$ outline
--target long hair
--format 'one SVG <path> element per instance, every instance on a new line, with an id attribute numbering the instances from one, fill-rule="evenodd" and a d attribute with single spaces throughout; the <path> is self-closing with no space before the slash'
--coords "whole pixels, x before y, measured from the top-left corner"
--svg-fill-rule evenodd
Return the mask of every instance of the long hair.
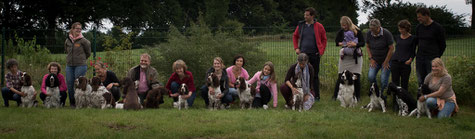
<path id="1" fill-rule="evenodd" d="M 438 58 L 434 58 L 436 59 L 433 59 L 431 63 L 434 64 L 438 65 L 438 66 L 442 67 L 442 71 L 438 74 L 432 74 L 435 76 L 440 77 L 444 76 L 448 74 L 448 72 L 443 61 L 441 60 L 443 59 Z"/>
<path id="2" fill-rule="evenodd" d="M 274 83 L 278 82 L 275 80 L 277 80 L 276 77 L 273 63 L 270 61 L 269 61 L 265 63 L 263 67 L 262 72 L 263 72 L 265 67 L 268 66 L 270 67 L 270 81 Z M 261 78 L 260 76 L 261 80 L 263 76 L 264 76 L 261 72 Z"/>
<path id="3" fill-rule="evenodd" d="M 71 34 L 76 26 L 80 25 L 82 28 L 82 24 L 80 22 L 76 22 L 72 24 L 70 29 L 69 34 Z"/>
<path id="4" fill-rule="evenodd" d="M 357 35 L 357 31 L 360 30 L 357 26 L 353 24 L 352 20 L 347 16 L 342 16 L 340 20 L 341 25 L 342 24 L 346 24 L 348 26 L 349 30 L 353 31 L 355 35 Z"/>
<path id="5" fill-rule="evenodd" d="M 225 67 L 224 63 L 221 57 L 215 57 L 213 63 L 215 61 L 219 61 L 217 62 L 221 63 L 222 70 L 226 70 L 224 69 Z"/>

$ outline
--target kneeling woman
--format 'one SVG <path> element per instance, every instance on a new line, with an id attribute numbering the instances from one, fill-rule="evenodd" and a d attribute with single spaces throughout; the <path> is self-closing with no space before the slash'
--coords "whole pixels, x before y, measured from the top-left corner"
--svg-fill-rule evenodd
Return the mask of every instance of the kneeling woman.
<path id="1" fill-rule="evenodd" d="M 189 93 L 182 98 L 187 99 L 187 102 L 190 107 L 193 105 L 194 100 L 196 96 L 195 87 L 192 74 L 190 71 L 187 71 L 187 67 L 184 61 L 182 60 L 178 60 L 174 62 L 172 67 L 174 72 L 170 77 L 166 85 L 167 90 L 168 89 L 172 91 L 171 92 L 170 96 L 173 97 L 173 102 L 174 100 L 173 106 L 177 106 L 175 105 L 178 100 L 178 95 L 179 97 L 178 91 L 182 83 L 187 84 Z"/>
<path id="2" fill-rule="evenodd" d="M 286 76 L 284 84 L 280 87 L 281 92 L 286 102 L 286 107 L 290 106 L 293 94 L 297 94 L 298 93 L 297 88 L 291 81 L 291 79 L 297 78 L 298 75 L 301 74 L 302 87 L 304 95 L 304 110 L 308 110 L 311 108 L 315 101 L 313 92 L 314 86 L 312 86 L 314 81 L 314 70 L 312 66 L 308 63 L 308 57 L 305 53 L 300 53 L 297 58 L 298 62 L 298 63 L 292 65 L 289 69 Z"/>

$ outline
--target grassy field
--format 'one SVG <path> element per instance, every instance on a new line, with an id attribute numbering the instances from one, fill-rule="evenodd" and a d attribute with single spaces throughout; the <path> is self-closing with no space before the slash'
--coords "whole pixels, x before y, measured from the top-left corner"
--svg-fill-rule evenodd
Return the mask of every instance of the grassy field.
<path id="1" fill-rule="evenodd" d="M 425 117 L 418 119 L 411 117 L 399 117 L 390 109 L 386 114 L 380 111 L 368 112 L 360 107 L 369 102 L 366 92 L 362 91 L 362 100 L 356 108 L 341 108 L 338 102 L 330 100 L 332 93 L 338 60 L 338 49 L 334 45 L 333 40 L 329 40 L 327 50 L 321 61 L 320 75 L 322 82 L 322 100 L 316 103 L 310 111 L 298 112 L 288 110 L 283 107 L 284 99 L 279 95 L 279 107 L 268 110 L 257 109 L 249 110 L 240 110 L 235 105 L 229 110 L 212 111 L 205 109 L 203 99 L 197 97 L 193 108 L 181 111 L 171 108 L 171 98 L 166 98 L 160 109 L 151 109 L 137 111 L 85 109 L 78 110 L 67 108 L 56 109 L 34 108 L 17 108 L 15 102 L 10 101 L 10 108 L 6 108 L 0 103 L 0 138 L 323 138 L 471 138 L 475 135 L 475 108 L 467 106 L 462 106 L 457 116 L 450 119 L 429 119 Z M 275 64 L 279 82 L 281 84 L 285 73 L 290 64 L 294 63 L 296 58 L 290 41 L 268 41 L 264 40 L 259 47 L 264 51 L 267 58 Z M 473 46 L 467 46 L 467 42 L 473 43 L 473 39 L 447 40 L 448 47 L 445 55 L 450 56 L 461 54 L 466 55 L 473 55 Z M 121 55 L 114 58 L 126 59 L 137 61 L 136 57 L 132 57 L 125 55 Z M 56 60 L 65 62 L 62 54 L 53 56 Z M 26 67 L 30 70 L 44 71 L 46 67 L 39 69 L 32 67 Z M 414 69 L 411 76 L 411 82 L 415 82 Z M 133 54 L 139 54 L 145 50 L 134 50 Z M 367 73 L 367 64 L 364 64 L 363 73 Z M 106 53 L 98 53 L 98 56 L 104 57 Z M 367 80 L 367 75 L 363 74 L 363 80 Z M 363 83 L 363 91 L 367 88 Z M 37 74 L 43 75 L 46 71 Z M 37 82 L 34 87 L 39 87 Z M 256 71 L 250 71 L 251 75 Z M 119 73 L 124 71 L 114 71 Z"/>

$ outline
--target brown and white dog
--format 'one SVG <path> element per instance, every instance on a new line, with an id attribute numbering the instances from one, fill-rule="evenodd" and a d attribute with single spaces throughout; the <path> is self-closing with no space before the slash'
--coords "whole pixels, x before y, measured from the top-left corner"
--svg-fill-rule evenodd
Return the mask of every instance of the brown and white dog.
<path id="1" fill-rule="evenodd" d="M 235 83 L 235 88 L 237 89 L 239 98 L 240 99 L 240 103 L 241 109 L 247 108 L 250 109 L 252 108 L 252 103 L 254 99 L 253 97 L 255 92 L 254 88 L 252 88 L 250 84 L 247 83 L 243 77 L 239 77 L 239 75 Z"/>
<path id="2" fill-rule="evenodd" d="M 21 106 L 24 107 L 29 107 L 27 108 L 35 107 L 37 106 L 37 102 L 35 96 L 36 98 L 36 92 L 33 86 L 32 85 L 32 81 L 31 76 L 24 72 L 22 76 L 21 77 L 21 92 L 25 94 L 25 96 L 22 96 L 21 99 Z"/>
<path id="3" fill-rule="evenodd" d="M 144 104 L 146 109 L 147 108 L 159 108 L 159 105 L 162 98 L 164 94 L 168 94 L 169 90 L 164 87 L 157 87 L 159 88 L 155 88 L 149 91 L 148 91 Z"/>
<path id="4" fill-rule="evenodd" d="M 294 87 L 296 88 L 298 93 L 294 94 L 293 95 L 291 103 L 292 107 L 292 111 L 293 110 L 299 109 L 297 110 L 301 111 L 303 110 L 304 100 L 304 94 L 302 86 L 303 86 L 302 80 L 303 80 L 302 76 L 302 72 L 301 71 L 297 74 L 296 74 L 294 78 L 292 78 L 292 82 Z"/>
<path id="5" fill-rule="evenodd" d="M 214 92 L 210 92 L 209 90 L 208 94 L 209 104 L 208 108 L 216 110 L 216 109 L 220 109 L 222 104 L 221 105 L 221 100 L 218 96 L 222 94 L 220 87 L 220 82 L 218 78 L 215 73 L 211 73 L 209 74 L 208 75 L 207 82 L 207 86 L 213 88 Z"/>
<path id="6" fill-rule="evenodd" d="M 89 107 L 95 108 L 99 108 L 103 109 L 106 108 L 106 100 L 103 95 L 106 93 L 108 93 L 108 90 L 102 85 L 101 80 L 99 77 L 96 76 L 91 79 L 91 84 L 92 90 L 89 96 L 88 97 L 89 103 Z"/>
<path id="7" fill-rule="evenodd" d="M 188 86 L 184 83 L 183 82 L 180 86 L 179 90 L 178 91 L 179 94 L 178 99 L 178 106 L 177 106 L 180 111 L 183 108 L 188 109 L 188 104 L 187 99 L 184 99 L 183 96 L 188 94 L 189 93 L 188 90 Z"/>
<path id="8" fill-rule="evenodd" d="M 91 92 L 92 91 L 92 87 L 88 84 L 88 80 L 86 77 L 82 76 L 81 76 L 75 80 L 75 93 L 74 95 L 76 104 L 76 108 L 78 109 L 82 108 L 86 108 L 87 107 L 89 102 L 87 97 Z"/>
<path id="9" fill-rule="evenodd" d="M 138 110 L 142 108 L 142 106 L 140 103 L 140 102 L 136 89 L 135 83 L 129 78 L 127 77 L 123 79 L 124 80 L 120 83 L 124 86 L 123 91 L 126 97 L 125 98 L 123 106 L 123 109 L 130 110 Z"/>
<path id="10" fill-rule="evenodd" d="M 59 84 L 59 80 L 56 74 L 49 74 L 46 79 L 49 80 L 45 82 L 47 96 L 46 96 L 44 104 L 46 108 L 50 108 L 53 107 L 58 108 L 61 106 L 60 103 L 60 95 Z"/>

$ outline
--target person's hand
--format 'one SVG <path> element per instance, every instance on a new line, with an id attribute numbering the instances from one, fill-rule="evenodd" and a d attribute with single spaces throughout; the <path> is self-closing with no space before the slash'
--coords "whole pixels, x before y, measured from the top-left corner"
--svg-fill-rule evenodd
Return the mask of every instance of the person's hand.
<path id="1" fill-rule="evenodd" d="M 19 95 L 23 97 L 27 96 L 26 95 L 26 93 L 20 92 L 19 91 Z"/>
<path id="2" fill-rule="evenodd" d="M 410 59 L 405 62 L 406 65 L 410 65 L 412 61 L 412 59 Z"/>
<path id="3" fill-rule="evenodd" d="M 114 83 L 109 83 L 111 84 L 107 85 L 106 89 L 109 90 L 112 88 Z"/>
<path id="4" fill-rule="evenodd" d="M 179 94 L 177 93 L 173 93 L 175 94 L 170 94 L 170 97 L 178 97 Z"/>
<path id="5" fill-rule="evenodd" d="M 383 67 L 384 69 L 388 69 L 389 71 L 390 65 L 389 67 L 389 62 L 385 62 L 387 61 L 383 62 Z"/>
<path id="6" fill-rule="evenodd" d="M 424 96 L 420 96 L 418 100 L 421 102 L 424 102 L 426 99 L 425 100 Z"/>
<path id="7" fill-rule="evenodd" d="M 354 42 L 351 41 L 347 43 L 347 46 L 350 47 L 356 47 L 357 44 Z"/>
<path id="8" fill-rule="evenodd" d="M 370 67 L 372 68 L 376 68 L 376 61 L 373 59 L 371 59 L 370 62 Z"/>
<path id="9" fill-rule="evenodd" d="M 300 50 L 301 49 L 295 49 L 297 55 L 299 55 L 301 53 Z"/>
<path id="10" fill-rule="evenodd" d="M 343 42 L 339 42 L 338 45 L 339 46 L 343 46 Z"/>
<path id="11" fill-rule="evenodd" d="M 214 95 L 215 93 L 215 92 L 214 88 L 211 88 L 210 86 L 209 91 L 210 95 Z"/>
<path id="12" fill-rule="evenodd" d="M 218 95 L 217 98 L 221 99 L 224 95 L 223 93 L 222 93 Z"/>
<path id="13" fill-rule="evenodd" d="M 293 95 L 298 94 L 298 90 L 295 88 L 293 87 L 291 88 Z"/>

